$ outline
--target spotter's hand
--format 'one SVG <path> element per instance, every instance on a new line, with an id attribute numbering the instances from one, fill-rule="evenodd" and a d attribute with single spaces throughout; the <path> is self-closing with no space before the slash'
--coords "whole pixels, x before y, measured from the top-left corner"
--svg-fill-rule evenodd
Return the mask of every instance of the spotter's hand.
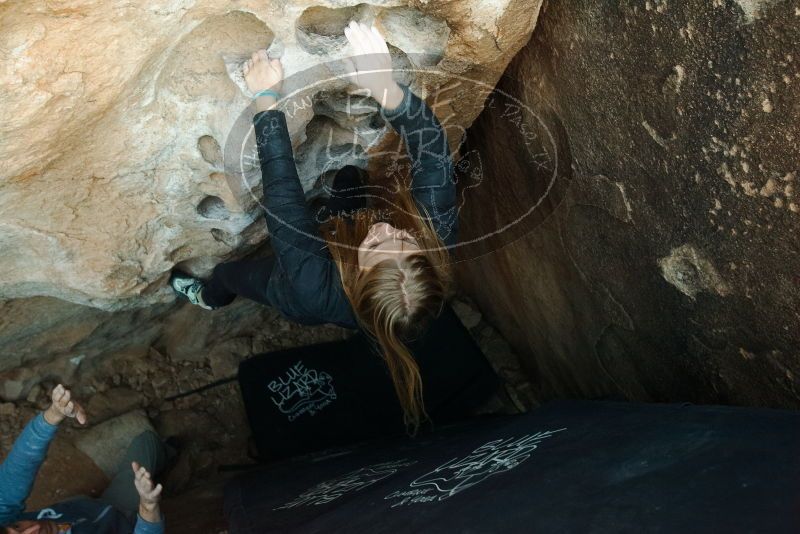
<path id="1" fill-rule="evenodd" d="M 86 424 L 87 420 L 86 414 L 81 405 L 72 400 L 70 391 L 60 384 L 53 389 L 51 396 L 52 404 L 44 413 L 45 420 L 49 423 L 55 425 L 59 424 L 66 418 L 75 418 L 81 425 Z"/>
<path id="2" fill-rule="evenodd" d="M 131 466 L 135 476 L 134 484 L 140 497 L 140 507 L 151 509 L 160 503 L 161 493 L 163 488 L 161 484 L 155 486 L 147 469 L 136 462 L 132 462 Z"/>

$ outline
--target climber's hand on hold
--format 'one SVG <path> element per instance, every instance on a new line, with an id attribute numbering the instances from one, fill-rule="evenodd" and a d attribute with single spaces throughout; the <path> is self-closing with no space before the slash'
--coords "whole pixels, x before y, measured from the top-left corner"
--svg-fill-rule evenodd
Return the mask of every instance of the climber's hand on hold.
<path id="1" fill-rule="evenodd" d="M 351 21 L 344 31 L 351 48 L 352 56 L 343 60 L 347 73 L 346 77 L 349 81 L 367 92 L 384 107 L 391 110 L 399 105 L 403 97 L 403 91 L 393 79 L 391 57 L 385 39 L 374 26 L 370 28 L 363 24 Z"/>
<path id="2" fill-rule="evenodd" d="M 75 418 L 81 424 L 85 424 L 87 420 L 86 414 L 81 405 L 71 399 L 71 392 L 60 384 L 53 389 L 51 396 L 52 404 L 44 413 L 44 417 L 47 422 L 53 425 L 57 425 L 62 422 L 65 418 Z"/>
<path id="3" fill-rule="evenodd" d="M 280 59 L 269 59 L 266 49 L 261 49 L 252 53 L 251 57 L 245 64 L 243 68 L 243 73 L 249 90 L 254 94 L 267 89 L 280 93 L 283 81 L 283 68 Z M 275 104 L 276 100 L 273 96 L 264 96 L 256 99 L 256 107 L 260 111 L 270 108 Z"/>
<path id="4" fill-rule="evenodd" d="M 243 71 L 248 88 L 254 94 L 266 89 L 270 89 L 277 92 L 280 92 L 283 80 L 283 69 L 280 59 L 269 59 L 266 49 L 260 49 L 252 53 L 251 58 L 244 64 Z"/>

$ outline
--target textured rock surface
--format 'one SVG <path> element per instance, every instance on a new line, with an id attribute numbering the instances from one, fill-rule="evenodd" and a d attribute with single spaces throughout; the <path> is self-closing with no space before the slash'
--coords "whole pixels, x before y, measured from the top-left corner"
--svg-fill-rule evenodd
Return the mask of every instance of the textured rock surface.
<path id="1" fill-rule="evenodd" d="M 525 162 L 514 135 L 495 135 L 509 125 L 500 112 L 485 112 L 470 131 L 471 144 L 478 148 L 486 175 L 482 186 L 472 191 L 463 217 L 466 239 L 499 226 L 546 197 L 526 228 L 482 241 L 467 256 L 496 251 L 461 266 L 461 279 L 487 316 L 524 356 L 538 394 L 545 396 L 621 396 L 642 400 L 678 400 L 800 407 L 800 261 L 800 196 L 798 192 L 800 141 L 800 7 L 791 1 L 754 2 L 719 0 L 593 2 L 562 0 L 545 3 L 531 43 L 514 59 L 499 87 L 532 108 L 522 125 L 553 133 L 554 145 L 538 139 L 549 165 L 538 170 Z M 557 162 L 558 186 L 543 194 Z"/>
<path id="2" fill-rule="evenodd" d="M 129 446 L 137 436 L 144 431 L 155 431 L 143 410 L 136 410 L 108 420 L 93 427 L 78 438 L 75 443 L 76 448 L 88 456 L 104 473 L 110 479 L 118 472 L 122 460 Z"/>
<path id="3" fill-rule="evenodd" d="M 249 301 L 241 300 L 226 308 L 212 313 L 190 305 L 158 305 L 139 310 L 106 312 L 53 299 L 37 297 L 32 299 L 19 299 L 0 305 L 0 344 L 3 348 L 0 370 L 0 398 L 14 401 L 27 399 L 40 383 L 47 390 L 57 381 L 80 386 L 79 394 L 85 398 L 111 390 L 130 388 L 154 398 L 160 398 L 213 381 L 218 374 L 231 375 L 218 354 L 245 356 L 271 350 L 341 338 L 345 331 L 333 326 L 305 327 L 283 320 L 275 310 Z M 214 369 L 208 368 L 207 375 L 185 376 L 172 366 L 199 364 L 215 360 Z M 125 391 L 116 391 L 114 400 L 96 400 L 96 407 L 106 413 L 114 406 L 130 406 Z"/>
<path id="4" fill-rule="evenodd" d="M 228 133 L 248 102 L 235 82 L 238 65 L 254 49 L 279 41 L 288 77 L 347 53 L 342 28 L 349 19 L 374 22 L 384 31 L 398 66 L 436 66 L 437 76 L 407 76 L 421 95 L 465 76 L 493 85 L 510 59 L 530 37 L 541 0 L 464 0 L 445 2 L 382 0 L 368 4 L 355 2 L 162 0 L 130 3 L 84 0 L 54 3 L 36 0 L 0 2 L 0 48 L 4 51 L 0 73 L 0 159 L 3 163 L 0 183 L 0 298 L 51 296 L 107 310 L 172 299 L 163 282 L 176 263 L 203 272 L 222 259 L 241 253 L 265 237 L 265 226 L 255 203 L 231 186 L 220 161 Z M 298 151 L 303 182 L 310 188 L 321 171 L 316 148 L 333 128 L 345 147 L 364 124 L 344 119 L 341 109 L 344 84 L 334 79 L 313 88 L 314 106 L 292 114 L 290 126 Z M 481 110 L 482 96 L 474 91 L 460 89 L 454 84 L 451 104 L 441 110 L 457 128 L 468 126 Z"/>

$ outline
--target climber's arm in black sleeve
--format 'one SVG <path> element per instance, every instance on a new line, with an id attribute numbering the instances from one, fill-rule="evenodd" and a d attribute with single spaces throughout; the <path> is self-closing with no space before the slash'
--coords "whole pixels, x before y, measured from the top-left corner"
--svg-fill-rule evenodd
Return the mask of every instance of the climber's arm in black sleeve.
<path id="1" fill-rule="evenodd" d="M 454 177 L 454 167 L 445 131 L 429 106 L 406 86 L 398 83 L 405 94 L 400 104 L 393 110 L 383 109 L 382 114 L 402 137 L 412 162 L 412 180 L 411 191 L 415 200 L 422 210 L 423 214 L 429 216 L 441 240 L 448 246 L 455 244 L 457 238 L 458 214 L 456 203 L 456 187 Z"/>
<path id="2" fill-rule="evenodd" d="M 274 293 L 274 305 L 290 317 L 327 322 L 336 322 L 336 307 L 339 302 L 335 287 L 340 283 L 338 271 L 306 203 L 305 196 L 298 176 L 284 112 L 276 110 L 268 110 L 256 114 L 254 120 L 257 146 L 261 167 L 267 225 L 276 259 L 277 280 L 290 287 L 277 287 Z"/>

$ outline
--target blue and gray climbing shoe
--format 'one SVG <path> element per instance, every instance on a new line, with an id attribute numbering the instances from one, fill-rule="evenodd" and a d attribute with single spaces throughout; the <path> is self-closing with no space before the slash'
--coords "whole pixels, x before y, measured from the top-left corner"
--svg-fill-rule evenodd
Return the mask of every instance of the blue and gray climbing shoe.
<path id="1" fill-rule="evenodd" d="M 208 310 L 213 310 L 214 308 L 206 304 L 202 299 L 201 292 L 205 284 L 200 280 L 180 271 L 174 271 L 171 276 L 170 281 L 170 285 L 175 292 L 187 299 L 190 303 L 201 307 Z"/>

